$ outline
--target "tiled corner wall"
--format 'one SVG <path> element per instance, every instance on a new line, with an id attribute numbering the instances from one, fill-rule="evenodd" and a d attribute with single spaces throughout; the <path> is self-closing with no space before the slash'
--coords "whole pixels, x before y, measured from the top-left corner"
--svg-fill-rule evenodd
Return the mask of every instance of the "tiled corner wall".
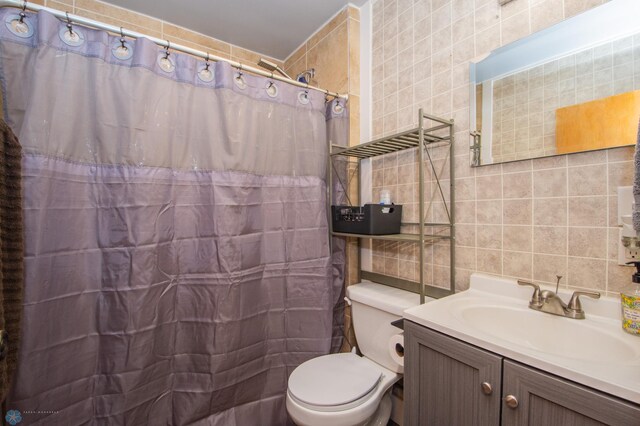
<path id="1" fill-rule="evenodd" d="M 241 63 L 254 66 L 258 63 L 260 57 L 264 57 L 282 66 L 282 61 L 245 49 L 158 19 L 126 9 L 96 0 L 30 0 L 31 2 L 99 21 L 166 40 L 200 50 L 209 52 L 222 58 L 234 60 Z"/>
<path id="2" fill-rule="evenodd" d="M 492 155 L 494 163 L 555 154 L 556 109 L 640 89 L 640 36 L 636 35 L 600 45 L 494 81 L 493 88 L 493 100 L 495 107 L 492 130 Z"/>
<path id="3" fill-rule="evenodd" d="M 373 58 L 373 134 L 378 137 L 416 126 L 418 107 L 434 115 L 455 118 L 455 171 L 457 244 L 456 249 L 456 289 L 466 288 L 471 272 L 479 271 L 505 276 L 554 283 L 556 274 L 563 276 L 562 285 L 578 288 L 589 288 L 616 293 L 630 280 L 631 268 L 617 266 L 616 186 L 632 184 L 632 148 L 622 148 L 472 168 L 469 164 L 469 61 L 494 49 L 588 9 L 603 4 L 603 0 L 514 0 L 501 8 L 496 0 L 376 0 L 373 4 L 372 46 Z M 374 199 L 377 179 L 405 202 L 415 203 L 415 170 L 418 166 L 414 157 L 390 157 L 374 163 Z M 416 276 L 415 249 L 394 244 L 378 244 L 374 247 L 373 270 L 397 276 Z M 441 244 L 430 247 L 426 268 L 427 278 L 435 285 L 447 285 L 447 245 Z M 409 174 L 414 176 L 409 190 L 401 187 Z"/>

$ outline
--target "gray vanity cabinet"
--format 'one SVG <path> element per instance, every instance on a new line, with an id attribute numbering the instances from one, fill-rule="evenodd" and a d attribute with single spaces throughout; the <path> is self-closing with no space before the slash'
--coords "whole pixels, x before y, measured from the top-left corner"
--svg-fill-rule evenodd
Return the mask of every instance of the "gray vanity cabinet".
<path id="1" fill-rule="evenodd" d="M 640 425 L 640 407 L 574 383 L 523 365 L 427 328 L 405 320 L 405 369 L 404 373 L 405 393 L 405 424 L 409 426 L 446 425 L 558 426 L 579 425 Z"/>
<path id="2" fill-rule="evenodd" d="M 476 425 L 480 426 L 499 425 L 500 421 L 501 370 L 502 358 L 496 355 L 461 342 L 405 320 L 404 324 L 405 344 L 405 372 L 404 376 L 405 398 L 405 425 Z"/>

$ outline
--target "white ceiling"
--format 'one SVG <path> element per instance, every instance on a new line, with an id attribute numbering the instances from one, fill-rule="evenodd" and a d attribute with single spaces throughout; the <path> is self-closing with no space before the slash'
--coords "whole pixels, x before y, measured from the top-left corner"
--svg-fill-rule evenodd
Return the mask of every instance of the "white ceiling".
<path id="1" fill-rule="evenodd" d="M 330 18 L 347 4 L 350 0 L 171 0 L 105 0 L 109 3 L 149 15 L 238 46 L 282 60 L 287 57 Z M 355 3 L 363 4 L 366 0 L 356 0 Z"/>

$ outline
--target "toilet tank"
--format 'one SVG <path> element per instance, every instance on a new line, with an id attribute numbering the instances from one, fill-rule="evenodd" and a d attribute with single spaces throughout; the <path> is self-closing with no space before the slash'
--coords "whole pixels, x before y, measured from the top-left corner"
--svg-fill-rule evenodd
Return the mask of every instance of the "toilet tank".
<path id="1" fill-rule="evenodd" d="M 419 304 L 419 295 L 392 287 L 370 282 L 364 282 L 347 286 L 347 297 L 352 301 L 351 312 L 354 330 L 360 351 L 367 358 L 395 372 L 401 373 L 404 369 L 390 357 L 389 343 L 390 338 L 402 331 L 389 323 L 401 318 L 404 310 Z"/>

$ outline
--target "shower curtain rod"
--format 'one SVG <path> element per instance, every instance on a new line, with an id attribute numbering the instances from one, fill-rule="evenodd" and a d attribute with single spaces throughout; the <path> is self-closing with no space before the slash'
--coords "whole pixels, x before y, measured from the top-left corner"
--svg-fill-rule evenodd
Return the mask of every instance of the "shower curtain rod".
<path id="1" fill-rule="evenodd" d="M 69 19 L 71 23 L 75 23 L 107 31 L 136 39 L 143 37 L 162 47 L 186 53 L 200 58 L 218 62 L 221 61 L 229 63 L 232 67 L 276 80 L 284 82 L 307 89 L 321 92 L 333 97 L 348 100 L 348 95 L 330 91 L 325 89 L 316 87 L 291 79 L 251 66 L 241 64 L 241 63 L 178 44 L 171 43 L 167 40 L 161 39 L 98 21 L 71 14 L 55 9 L 50 8 L 26 1 L 12 0 L 0 0 L 0 7 L 11 7 L 28 10 L 36 12 L 43 10 L 48 12 L 60 19 L 65 20 Z"/>

